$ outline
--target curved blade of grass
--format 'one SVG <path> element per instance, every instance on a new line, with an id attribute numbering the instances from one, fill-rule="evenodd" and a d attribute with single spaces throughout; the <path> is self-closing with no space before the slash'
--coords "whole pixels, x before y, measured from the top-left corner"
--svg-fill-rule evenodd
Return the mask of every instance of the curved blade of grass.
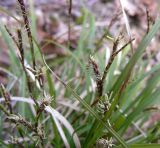
<path id="1" fill-rule="evenodd" d="M 19 87 L 19 94 L 22 96 L 26 96 L 26 78 L 24 73 L 23 72 L 21 79 Z M 18 105 L 18 112 L 22 112 L 21 113 L 22 116 L 26 116 L 27 112 L 28 113 L 26 109 L 26 104 L 24 103 L 20 104 L 22 105 Z"/>
<path id="2" fill-rule="evenodd" d="M 19 70 L 15 71 L 15 68 L 20 67 L 20 64 L 17 57 L 15 53 L 14 45 L 12 40 L 10 36 L 8 34 L 5 28 L 1 22 L 0 20 L 0 31 L 2 34 L 2 36 L 4 40 L 8 46 L 9 51 L 9 55 L 11 62 L 11 67 L 14 68 L 14 72 L 16 72 L 17 76 L 19 73 L 19 71 L 17 71 Z"/>
<path id="3" fill-rule="evenodd" d="M 48 83 L 50 96 L 52 96 L 55 100 L 56 96 L 56 93 L 53 81 L 52 80 L 50 73 L 47 71 L 46 70 L 46 74 Z M 53 101 L 52 107 L 55 107 L 56 105 L 56 101 Z"/>
<path id="4" fill-rule="evenodd" d="M 55 116 L 56 115 L 52 114 L 53 119 L 58 130 L 60 135 L 61 135 L 61 137 L 64 143 L 65 147 L 70 148 L 70 146 L 65 135 L 63 130 L 59 122 Z"/>
<path id="5" fill-rule="evenodd" d="M 77 46 L 78 51 L 78 55 L 80 55 L 81 54 L 84 47 L 84 42 L 86 38 L 87 34 L 86 36 L 86 28 L 85 27 L 87 23 L 88 11 L 86 9 L 82 9 L 84 10 L 83 19 L 83 21 L 82 28 L 80 36 L 78 43 L 78 48 Z"/>
<path id="6" fill-rule="evenodd" d="M 121 6 L 122 7 L 122 11 L 124 19 L 127 32 L 130 40 L 132 39 L 131 31 L 128 19 L 127 15 L 125 11 L 123 2 L 124 1 L 120 0 Z M 132 42 L 130 44 L 131 46 L 131 50 L 133 54 L 133 49 Z"/>
<path id="7" fill-rule="evenodd" d="M 81 62 L 77 56 L 78 55 L 76 55 L 72 52 L 66 47 L 60 44 L 55 41 L 47 39 L 44 41 L 46 41 L 46 45 L 50 43 L 54 44 L 52 45 L 56 45 L 56 46 L 61 48 L 68 52 L 69 54 L 70 55 L 74 58 L 79 65 L 84 69 L 83 63 Z"/>
<path id="8" fill-rule="evenodd" d="M 148 80 L 146 88 L 142 91 L 136 99 L 130 103 L 130 104 L 126 109 L 124 112 L 124 113 L 128 112 L 131 107 L 133 107 L 138 101 L 140 103 L 142 101 L 148 101 L 146 99 L 151 93 L 152 95 L 153 90 L 157 87 L 157 85 L 160 81 L 160 76 L 159 78 L 160 71 L 158 71 Z"/>
<path id="9" fill-rule="evenodd" d="M 129 109 L 131 109 L 136 102 L 141 100 L 138 96 L 133 102 L 133 99 L 127 99 L 131 97 L 129 96 L 134 96 L 133 93 L 136 93 L 138 84 L 142 81 L 148 76 L 160 70 L 160 65 L 158 64 L 155 66 L 154 66 L 151 70 L 146 73 L 145 73 L 138 78 L 127 87 L 125 91 L 122 95 L 122 96 L 120 97 L 124 99 L 120 102 L 120 108 L 122 108 L 123 112 L 123 114 L 127 113 Z M 127 118 L 121 115 L 117 116 L 119 117 L 112 117 L 114 118 L 114 123 L 115 123 L 114 127 L 117 129 L 122 125 L 123 125 L 126 119 Z M 149 82 L 147 86 L 150 87 L 152 85 L 153 85 L 153 80 L 152 79 L 149 85 Z M 158 82 L 157 78 L 159 77 L 158 73 L 155 82 Z M 144 93 L 149 91 L 145 89 L 143 92 Z M 118 121 L 115 122 L 115 120 L 116 120 Z M 153 87 L 154 90 L 154 86 Z M 147 94 L 146 96 L 148 96 Z M 155 76 L 154 77 L 155 79 Z M 155 85 L 157 84 L 154 84 Z"/>

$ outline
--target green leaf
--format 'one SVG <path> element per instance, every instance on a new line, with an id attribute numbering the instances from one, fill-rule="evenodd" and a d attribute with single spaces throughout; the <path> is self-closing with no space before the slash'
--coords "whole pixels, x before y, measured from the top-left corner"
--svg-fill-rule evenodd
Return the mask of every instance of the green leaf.
<path id="1" fill-rule="evenodd" d="M 116 105 L 119 101 L 120 96 L 119 95 L 120 89 L 123 84 L 123 81 L 124 83 L 126 79 L 127 80 L 129 76 L 135 65 L 141 56 L 144 51 L 151 41 L 155 34 L 156 34 L 160 27 L 160 17 L 155 23 L 153 27 L 151 29 L 149 33 L 144 37 L 136 50 L 136 51 L 129 61 L 125 68 L 123 70 L 121 74 L 111 90 L 112 90 L 113 94 L 112 95 L 112 99 L 113 101 L 111 107 L 109 111 L 106 115 L 105 118 L 106 118 L 111 115 L 112 111 L 114 110 Z M 114 97 L 114 101 L 113 99 Z"/>

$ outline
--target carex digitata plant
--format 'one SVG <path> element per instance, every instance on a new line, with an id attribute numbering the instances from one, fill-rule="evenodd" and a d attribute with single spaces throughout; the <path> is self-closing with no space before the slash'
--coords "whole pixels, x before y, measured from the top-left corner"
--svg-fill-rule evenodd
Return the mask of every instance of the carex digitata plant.
<path id="1" fill-rule="evenodd" d="M 69 1 L 68 15 L 69 19 L 68 24 L 68 45 L 62 45 L 53 40 L 46 41 L 46 44 L 51 43 L 67 51 L 66 57 L 61 59 L 61 64 L 56 61 L 53 67 L 47 60 L 46 56 L 42 54 L 41 47 L 32 31 L 32 26 L 28 10 L 23 0 L 17 0 L 21 14 L 21 19 L 17 19 L 7 10 L 0 8 L 0 10 L 14 19 L 19 23 L 19 27 L 13 32 L 11 28 L 6 25 L 0 24 L 1 35 L 9 46 L 10 59 L 12 66 L 7 69 L 2 69 L 6 74 L 11 76 L 16 79 L 17 84 L 14 83 L 14 87 L 8 87 L 12 84 L 9 80 L 7 85 L 1 84 L 0 113 L 0 146 L 5 147 L 55 147 L 59 148 L 64 147 L 78 148 L 82 147 L 86 148 L 95 147 L 111 148 L 112 147 L 141 147 L 159 147 L 159 142 L 160 134 L 159 130 L 160 124 L 156 120 L 154 124 L 146 125 L 151 117 L 153 111 L 159 112 L 159 100 L 160 65 L 156 64 L 147 71 L 145 63 L 150 61 L 143 61 L 141 58 L 145 50 L 160 28 L 160 20 L 159 17 L 151 27 L 148 18 L 148 27 L 145 35 L 142 39 L 137 48 L 133 50 L 132 42 L 135 40 L 130 35 L 124 45 L 120 45 L 124 39 L 124 33 L 122 32 L 115 37 L 110 34 L 110 29 L 113 23 L 121 13 L 117 13 L 111 21 L 100 38 L 95 40 L 94 34 L 96 29 L 94 24 L 95 20 L 92 14 L 85 8 L 83 10 L 82 29 L 76 50 L 71 50 L 71 36 L 72 30 L 71 21 L 73 4 L 71 0 Z M 110 56 L 107 63 L 103 55 L 106 54 L 106 50 L 98 51 L 106 40 L 110 41 L 112 45 L 110 52 Z M 127 31 L 129 27 L 126 20 Z M 124 10 L 122 14 L 126 17 Z M 148 10 L 146 15 L 149 17 Z M 23 29 L 25 29 L 25 36 L 23 30 Z M 85 28 L 89 25 L 89 28 Z"/>

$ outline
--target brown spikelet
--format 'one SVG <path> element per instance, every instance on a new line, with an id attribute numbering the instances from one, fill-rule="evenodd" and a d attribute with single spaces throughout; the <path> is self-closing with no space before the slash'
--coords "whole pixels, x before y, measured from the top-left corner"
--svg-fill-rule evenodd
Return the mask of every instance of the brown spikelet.
<path id="1" fill-rule="evenodd" d="M 97 91 L 97 95 L 100 96 L 101 96 L 101 92 L 103 92 L 99 89 L 101 89 L 101 75 L 99 71 L 98 65 L 97 64 L 92 56 L 90 56 L 89 61 L 89 63 L 92 67 L 94 74 L 96 78 Z"/>
<path id="2" fill-rule="evenodd" d="M 146 7 L 146 11 L 147 21 L 147 29 L 146 33 L 147 35 L 150 29 L 150 16 L 149 11 Z"/>
<path id="3" fill-rule="evenodd" d="M 18 44 L 19 48 L 18 48 L 20 53 L 22 65 L 24 65 L 24 52 L 22 39 L 22 35 L 21 30 L 18 29 L 17 31 L 18 37 Z"/>

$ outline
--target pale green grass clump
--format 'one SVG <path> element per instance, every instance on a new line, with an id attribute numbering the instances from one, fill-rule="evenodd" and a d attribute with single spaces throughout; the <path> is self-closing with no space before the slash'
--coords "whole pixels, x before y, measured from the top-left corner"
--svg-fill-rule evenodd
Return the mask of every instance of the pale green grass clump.
<path id="1" fill-rule="evenodd" d="M 145 124 L 151 115 L 153 110 L 159 111 L 160 83 L 160 65 L 158 64 L 153 67 L 148 71 L 146 71 L 145 63 L 141 58 L 146 48 L 160 28 L 160 19 L 157 19 L 155 23 L 147 34 L 143 38 L 136 50 L 134 50 L 131 57 L 126 56 L 131 52 L 133 38 L 129 37 L 129 41 L 119 48 L 119 43 L 123 37 L 119 34 L 115 39 L 109 36 L 109 29 L 95 45 L 95 21 L 93 15 L 85 9 L 84 14 L 81 34 L 78 42 L 77 49 L 71 51 L 69 48 L 70 43 L 66 46 L 58 44 L 54 41 L 46 41 L 46 43 L 51 43 L 63 49 L 68 53 L 65 58 L 60 59 L 59 65 L 59 59 L 55 59 L 47 64 L 46 57 L 42 54 L 40 46 L 36 41 L 34 21 L 36 16 L 32 15 L 32 24 L 29 24 L 29 17 L 26 12 L 25 6 L 22 0 L 18 0 L 21 10 L 23 21 L 18 21 L 22 27 L 16 29 L 17 36 L 15 38 L 11 30 L 6 27 L 1 23 L 0 28 L 1 34 L 8 46 L 11 66 L 7 69 L 3 69 L 9 77 L 7 86 L 1 84 L 0 113 L 0 147 L 54 147 L 58 148 L 65 147 L 82 147 L 86 148 L 95 147 L 131 147 L 140 148 L 144 147 L 153 148 L 160 147 L 159 143 L 160 133 L 159 129 L 160 124 L 157 122 L 146 129 Z M 107 49 L 102 52 L 96 49 L 102 44 L 104 38 L 112 40 L 113 47 L 110 58 L 106 59 L 105 55 Z M 24 26 L 26 30 L 25 42 L 22 30 Z M 31 4 L 31 12 L 34 12 L 32 2 Z M 3 12 L 10 14 L 9 12 L 1 8 Z M 89 28 L 85 28 L 89 22 Z M 49 67 L 54 64 L 54 68 Z M 69 25 L 69 30 L 72 28 Z"/>

